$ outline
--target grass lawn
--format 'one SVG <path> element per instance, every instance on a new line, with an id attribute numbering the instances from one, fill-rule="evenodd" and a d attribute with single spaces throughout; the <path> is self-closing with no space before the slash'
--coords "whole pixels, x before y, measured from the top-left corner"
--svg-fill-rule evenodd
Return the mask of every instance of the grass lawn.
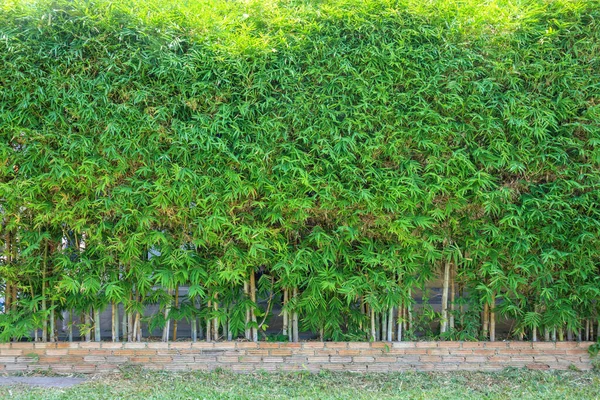
<path id="1" fill-rule="evenodd" d="M 0 387 L 0 398 L 21 399 L 217 399 L 288 399 L 292 398 L 309 399 L 462 399 L 600 399 L 600 372 L 543 372 L 512 369 L 497 373 L 482 373 L 476 372 L 367 374 L 329 373 L 260 374 L 244 375 L 225 372 L 205 373 L 174 373 L 144 372 L 137 370 L 127 370 L 119 375 L 94 376 L 86 383 L 66 389 L 31 388 L 22 386 Z"/>

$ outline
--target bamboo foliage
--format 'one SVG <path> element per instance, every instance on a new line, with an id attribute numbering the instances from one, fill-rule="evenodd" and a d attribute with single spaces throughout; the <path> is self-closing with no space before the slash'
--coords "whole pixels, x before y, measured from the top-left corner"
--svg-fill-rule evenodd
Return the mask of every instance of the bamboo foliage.
<path id="1" fill-rule="evenodd" d="M 398 0 L 315 2 L 278 1 L 142 2 L 39 0 L 34 2 L 14 1 L 0 7 L 0 299 L 0 340 L 56 340 L 62 317 L 86 340 L 140 341 L 161 331 L 164 341 L 181 339 L 181 320 L 192 324 L 192 340 L 261 340 L 276 319 L 283 319 L 282 337 L 298 342 L 303 334 L 326 340 L 410 340 L 422 335 L 446 339 L 498 339 L 496 326 L 508 319 L 514 322 L 508 336 L 532 340 L 598 338 L 600 287 L 600 121 L 599 6 L 597 1 L 497 3 Z M 101 312 L 111 312 L 111 335 L 102 336 Z M 441 308 L 427 303 L 431 295 L 441 299 Z M 440 297 L 429 288 L 440 281 Z"/>

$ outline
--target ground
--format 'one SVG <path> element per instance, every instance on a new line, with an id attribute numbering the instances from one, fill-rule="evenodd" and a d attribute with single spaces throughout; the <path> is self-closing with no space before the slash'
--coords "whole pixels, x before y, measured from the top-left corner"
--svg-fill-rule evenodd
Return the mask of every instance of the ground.
<path id="1" fill-rule="evenodd" d="M 496 373 L 471 372 L 368 374 L 331 373 L 258 374 L 244 375 L 227 372 L 201 373 L 174 373 L 144 372 L 140 370 L 125 370 L 119 375 L 99 375 L 87 377 L 86 382 L 70 387 L 36 387 L 25 385 L 0 386 L 0 398 L 17 399 L 226 399 L 350 399 L 354 400 L 363 399 L 534 399 L 600 399 L 600 373 L 569 371 L 555 372 L 512 369 Z"/>

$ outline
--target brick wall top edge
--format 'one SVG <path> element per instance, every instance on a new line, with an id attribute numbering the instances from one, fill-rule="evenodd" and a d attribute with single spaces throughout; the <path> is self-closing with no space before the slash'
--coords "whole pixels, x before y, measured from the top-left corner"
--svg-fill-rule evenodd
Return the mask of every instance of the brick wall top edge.
<path id="1" fill-rule="evenodd" d="M 245 349 L 310 348 L 346 349 L 351 348 L 411 348 L 415 347 L 424 348 L 442 348 L 449 347 L 454 348 L 461 344 L 466 348 L 476 347 L 487 348 L 530 348 L 542 350 L 550 348 L 587 348 L 596 342 L 587 341 L 577 342 L 541 342 L 501 341 L 493 342 L 485 341 L 475 342 L 453 341 L 413 341 L 391 342 L 327 342 L 309 341 L 297 343 L 285 342 L 257 342 L 259 343 L 241 341 L 223 342 L 183 342 L 133 342 L 129 343 L 99 342 L 76 342 L 70 343 L 66 342 L 52 343 L 26 342 L 0 343 L 0 349 L 54 349 L 58 348 L 113 349 L 142 349 L 146 348 L 159 349 L 232 349 L 236 348 Z"/>

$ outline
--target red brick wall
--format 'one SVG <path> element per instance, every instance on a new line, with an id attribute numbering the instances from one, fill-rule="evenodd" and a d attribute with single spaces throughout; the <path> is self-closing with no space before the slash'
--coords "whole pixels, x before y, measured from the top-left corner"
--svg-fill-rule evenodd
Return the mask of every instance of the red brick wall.
<path id="1" fill-rule="evenodd" d="M 362 371 L 385 372 L 389 371 L 464 370 L 500 370 L 507 367 L 538 369 L 566 369 L 574 367 L 585 371 L 593 368 L 587 350 L 591 342 L 379 342 L 372 343 L 356 342 L 310 342 L 296 343 L 242 342 L 194 343 L 186 342 L 158 343 L 154 342 L 142 343 L 81 342 L 77 343 L 10 343 L 0 344 L 0 373 L 17 371 L 50 370 L 57 372 L 89 373 L 118 371 L 120 367 L 132 365 L 150 369 L 179 370 L 209 370 L 220 368 L 243 372 L 248 371 L 288 371 L 309 370 Z"/>

